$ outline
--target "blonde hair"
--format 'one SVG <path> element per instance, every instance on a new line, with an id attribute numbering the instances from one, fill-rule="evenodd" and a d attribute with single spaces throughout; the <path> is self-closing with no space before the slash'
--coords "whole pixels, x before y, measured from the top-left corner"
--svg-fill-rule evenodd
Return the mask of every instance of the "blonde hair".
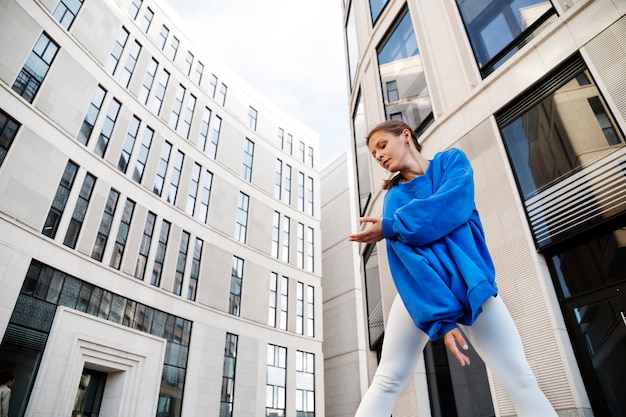
<path id="1" fill-rule="evenodd" d="M 409 125 L 402 121 L 398 120 L 389 120 L 381 123 L 372 128 L 366 137 L 366 145 L 368 145 L 371 138 L 374 133 L 381 131 L 387 132 L 396 136 L 400 136 L 405 129 L 408 129 L 411 133 L 411 139 L 416 150 L 420 153 L 422 148 L 414 131 Z M 383 189 L 387 190 L 398 184 L 401 179 L 401 175 L 397 174 L 383 182 Z"/>

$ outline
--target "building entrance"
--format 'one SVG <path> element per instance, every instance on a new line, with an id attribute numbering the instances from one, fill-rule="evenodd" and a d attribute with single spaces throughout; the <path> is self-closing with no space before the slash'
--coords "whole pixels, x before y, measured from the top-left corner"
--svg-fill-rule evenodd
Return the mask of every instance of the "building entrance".
<path id="1" fill-rule="evenodd" d="M 561 292 L 562 306 L 575 351 L 595 415 L 611 417 L 626 417 L 626 397 L 624 391 L 626 384 L 626 227 L 621 227 L 580 243 L 549 258 L 557 290 Z"/>
<path id="2" fill-rule="evenodd" d="M 72 417 L 98 417 L 100 411 L 107 374 L 103 372 L 88 369 L 84 368 L 83 372 L 77 392 Z"/>

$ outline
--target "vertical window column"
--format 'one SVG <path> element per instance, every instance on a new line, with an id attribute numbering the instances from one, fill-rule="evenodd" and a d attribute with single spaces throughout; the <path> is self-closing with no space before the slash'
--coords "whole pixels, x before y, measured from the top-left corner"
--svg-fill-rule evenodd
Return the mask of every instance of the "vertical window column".
<path id="1" fill-rule="evenodd" d="M 196 297 L 198 284 L 200 273 L 201 260 L 203 248 L 203 240 L 196 237 L 195 242 L 192 262 L 191 266 L 190 277 L 187 294 L 187 299 L 195 301 Z"/>
<path id="2" fill-rule="evenodd" d="M 219 417 L 232 417 L 233 413 L 233 408 L 235 384 L 236 359 L 237 355 L 238 336 L 230 333 L 226 333 L 226 337 L 224 355 L 224 360 L 222 382 L 220 408 Z"/>
<path id="3" fill-rule="evenodd" d="M 119 270 L 124 253 L 126 244 L 128 238 L 130 226 L 135 206 L 135 202 L 127 198 L 125 205 L 117 235 L 117 236 L 111 259 L 110 266 Z"/>
<path id="4" fill-rule="evenodd" d="M 172 292 L 177 295 L 181 295 L 185 271 L 186 269 L 187 257 L 189 248 L 190 236 L 189 232 L 183 231 L 182 234 L 179 246 L 178 259 L 177 258 L 176 270 L 174 278 L 174 282 Z"/>
<path id="5" fill-rule="evenodd" d="M 42 234 L 53 239 L 55 238 L 61 218 L 66 207 L 70 192 L 75 180 L 78 169 L 78 165 L 77 165 L 71 161 L 68 161 L 62 176 L 54 198 L 43 227 Z"/>
<path id="6" fill-rule="evenodd" d="M 119 197 L 119 192 L 111 188 L 105 206 L 100 225 L 92 252 L 91 257 L 98 261 L 102 261 L 103 256 L 109 236 Z"/>
<path id="7" fill-rule="evenodd" d="M 64 245 L 74 249 L 78 239 L 79 234 L 83 224 L 96 180 L 94 176 L 89 173 L 87 173 L 84 179 L 79 195 L 64 241 Z"/>
<path id="8" fill-rule="evenodd" d="M 242 286 L 243 274 L 244 260 L 233 255 L 231 272 L 230 293 L 229 298 L 228 313 L 237 317 L 239 317 L 241 312 L 241 300 Z"/>
<path id="9" fill-rule="evenodd" d="M 135 278 L 142 280 L 144 279 L 147 263 L 152 241 L 156 220 L 156 216 L 153 212 L 148 212 L 144 226 L 143 233 L 140 246 L 135 268 L 134 275 Z"/>
<path id="10" fill-rule="evenodd" d="M 168 242 L 171 223 L 165 220 L 163 220 L 159 237 L 156 256 L 155 258 L 151 280 L 151 284 L 158 287 L 160 286 L 162 273 L 166 252 Z"/>
<path id="11" fill-rule="evenodd" d="M 285 417 L 286 399 L 286 363 L 287 349 L 284 347 L 268 344 L 267 367 L 266 402 L 266 417 Z"/>

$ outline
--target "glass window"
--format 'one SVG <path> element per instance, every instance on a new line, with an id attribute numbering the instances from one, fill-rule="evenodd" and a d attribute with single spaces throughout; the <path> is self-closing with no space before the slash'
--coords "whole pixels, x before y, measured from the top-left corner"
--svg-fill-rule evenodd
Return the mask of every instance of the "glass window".
<path id="1" fill-rule="evenodd" d="M 390 0 L 369 0 L 370 9 L 372 21 L 372 24 L 375 24 L 382 11 L 388 2 Z"/>
<path id="2" fill-rule="evenodd" d="M 199 134 L 197 142 L 197 146 L 200 150 L 205 151 L 208 139 L 210 119 L 212 114 L 211 110 L 207 107 L 205 107 L 203 112 Z"/>
<path id="3" fill-rule="evenodd" d="M 198 284 L 200 273 L 200 269 L 203 246 L 203 242 L 200 238 L 196 238 L 195 241 L 193 256 L 191 267 L 188 289 L 187 294 L 187 299 L 194 301 L 196 298 Z"/>
<path id="4" fill-rule="evenodd" d="M 227 332 L 226 337 L 224 358 L 221 393 L 220 408 L 220 412 L 219 417 L 232 417 L 233 413 L 233 407 L 234 399 L 236 360 L 237 352 L 238 336 Z"/>
<path id="5" fill-rule="evenodd" d="M 312 177 L 307 177 L 307 182 L 306 193 L 307 197 L 306 206 L 306 213 L 309 215 L 313 216 L 314 214 L 314 182 Z"/>
<path id="6" fill-rule="evenodd" d="M 279 199 L 281 199 L 282 189 L 282 180 L 283 162 L 279 159 L 276 160 L 275 169 L 275 177 L 274 194 L 274 198 Z"/>
<path id="7" fill-rule="evenodd" d="M 359 51 L 354 7 L 355 2 L 353 0 L 350 5 L 346 27 L 345 29 L 346 33 L 346 39 L 347 57 L 351 87 L 354 87 L 356 72 L 359 63 L 360 51 Z"/>
<path id="8" fill-rule="evenodd" d="M 74 211 L 71 218 L 63 244 L 73 249 L 75 248 L 82 226 L 84 222 L 92 193 L 95 185 L 96 178 L 88 172 L 84 179 Z"/>
<path id="9" fill-rule="evenodd" d="M 115 212 L 119 198 L 119 192 L 113 189 L 111 189 L 108 196 L 96 238 L 96 240 L 90 257 L 98 261 L 102 261 L 103 256 L 110 233 Z"/>
<path id="10" fill-rule="evenodd" d="M 180 129 L 180 133 L 185 139 L 189 139 L 189 135 L 191 128 L 191 126 L 195 109 L 196 102 L 196 98 L 193 94 L 189 94 L 186 101 L 185 110 L 183 117 L 183 122 Z"/>
<path id="11" fill-rule="evenodd" d="M 180 42 L 175 36 L 173 36 L 170 44 L 170 48 L 168 51 L 168 56 L 170 60 L 175 61 Z"/>
<path id="12" fill-rule="evenodd" d="M 299 222 L 297 224 L 297 254 L 296 265 L 299 267 L 304 269 L 304 224 Z"/>
<path id="13" fill-rule="evenodd" d="M 243 273 L 244 261 L 240 257 L 233 256 L 232 262 L 231 275 L 230 292 L 228 309 L 228 313 L 238 317 L 240 316 Z"/>
<path id="14" fill-rule="evenodd" d="M 371 196 L 371 190 L 369 166 L 371 155 L 366 143 L 367 132 L 364 107 L 360 90 L 357 98 L 355 107 L 352 118 L 352 124 L 354 136 L 354 146 L 356 158 L 357 188 L 359 196 L 360 216 L 365 215 Z"/>
<path id="15" fill-rule="evenodd" d="M 143 176 L 144 171 L 148 158 L 154 134 L 154 130 L 148 126 L 146 126 L 143 137 L 142 144 L 137 156 L 137 161 L 134 168 L 133 173 L 133 178 L 136 182 L 141 183 Z"/>
<path id="16" fill-rule="evenodd" d="M 520 191 L 522 195 L 536 242 L 541 247 L 578 232 L 619 212 L 624 206 L 615 193 L 620 185 L 624 186 L 624 156 L 626 152 L 625 139 L 592 77 L 580 57 L 576 56 L 536 86 L 496 115 Z"/>
<path id="17" fill-rule="evenodd" d="M 61 0 L 57 5 L 53 13 L 53 17 L 67 30 L 69 30 L 83 4 L 83 0 Z"/>
<path id="18" fill-rule="evenodd" d="M 103 157 L 105 154 L 113 132 L 121 106 L 121 103 L 115 99 L 113 99 L 110 105 L 109 110 L 104 121 L 102 129 L 97 141 L 96 146 L 94 151 L 98 156 Z"/>
<path id="19" fill-rule="evenodd" d="M 62 216 L 66 206 L 70 192 L 75 180 L 78 169 L 78 166 L 71 161 L 68 161 L 60 181 L 59 186 L 54 197 L 42 231 L 42 234 L 54 239 Z"/>
<path id="20" fill-rule="evenodd" d="M 308 284 L 307 289 L 307 294 L 306 298 L 307 302 L 307 324 L 306 335 L 310 337 L 314 337 L 315 335 L 314 329 L 315 315 L 314 304 L 315 306 L 314 297 L 314 287 Z"/>
<path id="21" fill-rule="evenodd" d="M 53 42 L 44 31 L 40 36 L 17 77 L 13 85 L 12 89 L 31 104 L 42 83 L 60 47 Z"/>
<path id="22" fill-rule="evenodd" d="M 134 272 L 134 277 L 143 281 L 145 275 L 146 267 L 149 254 L 156 221 L 156 215 L 149 211 L 144 226 L 141 242 Z"/>
<path id="23" fill-rule="evenodd" d="M 170 116 L 169 121 L 169 127 L 175 130 L 177 129 L 180 116 L 186 91 L 186 88 L 181 84 L 179 84 Z"/>
<path id="24" fill-rule="evenodd" d="M 154 194 L 161 196 L 166 175 L 172 148 L 172 146 L 169 142 L 165 142 L 163 146 L 154 182 L 153 189 Z"/>
<path id="25" fill-rule="evenodd" d="M 219 90 L 219 95 L 217 99 L 218 103 L 222 106 L 226 105 L 225 104 L 226 97 L 227 93 L 227 86 L 223 83 L 221 83 Z"/>
<path id="26" fill-rule="evenodd" d="M 382 87 L 393 86 L 390 95 L 388 88 L 384 92 L 384 102 L 386 114 L 386 119 L 391 119 L 390 114 L 401 113 L 403 121 L 417 130 L 423 122 L 427 121 L 432 112 L 431 103 L 427 86 L 421 57 L 412 24 L 410 13 L 406 9 L 401 14 L 391 32 L 378 48 L 378 61 Z"/>
<path id="27" fill-rule="evenodd" d="M 141 121 L 137 116 L 133 116 L 130 122 L 122 149 L 120 155 L 118 162 L 117 167 L 121 172 L 126 173 L 130 159 L 138 134 Z"/>
<path id="28" fill-rule="evenodd" d="M 174 275 L 174 280 L 172 292 L 177 295 L 181 295 L 183 282 L 184 277 L 186 268 L 190 239 L 190 235 L 187 231 L 183 231 L 181 237 L 175 274 Z"/>
<path id="29" fill-rule="evenodd" d="M 106 95 L 106 91 L 102 86 L 98 85 L 95 91 L 79 132 L 77 137 L 78 141 L 84 145 L 88 144 L 94 126 L 104 101 Z"/>
<path id="30" fill-rule="evenodd" d="M 162 51 L 165 47 L 167 38 L 169 35 L 169 29 L 164 25 L 163 24 L 159 34 L 158 46 Z"/>
<path id="31" fill-rule="evenodd" d="M 296 334 L 304 334 L 304 284 L 301 282 L 297 282 L 296 285 Z"/>
<path id="32" fill-rule="evenodd" d="M 204 173 L 200 205 L 200 209 L 198 211 L 198 218 L 202 221 L 206 223 L 208 220 L 208 209 L 211 193 L 213 175 L 210 171 L 206 170 Z"/>
<path id="33" fill-rule="evenodd" d="M 315 417 L 315 379 L 314 354 L 297 350 L 296 355 L 296 402 L 295 400 L 296 414 L 299 417 Z"/>
<path id="34" fill-rule="evenodd" d="M 167 203 L 175 204 L 178 193 L 183 165 L 184 161 L 185 155 L 182 151 L 178 150 L 176 156 L 172 169 L 169 191 L 167 197 Z"/>
<path id="35" fill-rule="evenodd" d="M 220 137 L 222 120 L 220 116 L 216 116 L 213 123 L 213 128 L 212 132 L 211 139 L 207 153 L 211 158 L 216 159 L 218 146 Z"/>
<path id="36" fill-rule="evenodd" d="M 274 211 L 273 215 L 272 238 L 271 255 L 275 258 L 279 259 L 279 251 L 280 229 L 280 212 Z"/>
<path id="37" fill-rule="evenodd" d="M 242 178 L 249 182 L 251 181 L 253 161 L 254 155 L 254 143 L 250 139 L 246 138 L 244 144 L 244 148 L 241 174 Z"/>
<path id="38" fill-rule="evenodd" d="M 211 76 L 210 83 L 210 87 L 208 93 L 210 97 L 215 98 L 216 91 L 217 87 L 218 79 L 213 73 Z"/>
<path id="39" fill-rule="evenodd" d="M 192 79 L 197 85 L 201 85 L 202 78 L 204 69 L 204 65 L 200 62 L 198 61 L 196 65 L 195 71 Z"/>
<path id="40" fill-rule="evenodd" d="M 185 58 L 184 71 L 188 76 L 191 75 L 191 71 L 193 63 L 194 57 L 194 56 L 189 50 Z"/>
<path id="41" fill-rule="evenodd" d="M 298 210 L 303 211 L 304 211 L 305 207 L 305 177 L 304 173 L 300 172 L 298 172 L 298 189 L 297 204 Z"/>
<path id="42" fill-rule="evenodd" d="M 283 171 L 284 178 L 283 179 L 284 192 L 282 195 L 282 201 L 289 205 L 291 202 L 291 184 L 292 168 L 289 164 L 285 164 Z"/>
<path id="43" fill-rule="evenodd" d="M 286 399 L 286 361 L 287 349 L 284 347 L 268 344 L 267 369 L 266 400 L 266 417 L 285 417 Z"/>
<path id="44" fill-rule="evenodd" d="M 127 88 L 128 88 L 132 76 L 138 60 L 142 47 L 139 42 L 135 41 L 131 47 L 129 52 L 127 58 L 123 71 L 120 77 L 120 84 Z"/>
<path id="45" fill-rule="evenodd" d="M 272 327 L 276 327 L 277 323 L 277 300 L 278 274 L 272 271 L 270 276 L 269 295 L 269 302 L 268 321 L 268 325 Z"/>
<path id="46" fill-rule="evenodd" d="M 144 14 L 144 16 L 140 26 L 142 31 L 146 32 L 147 33 L 151 24 L 152 20 L 154 16 L 154 12 L 149 8 L 147 8 Z"/>
<path id="47" fill-rule="evenodd" d="M 195 210 L 199 187 L 201 172 L 201 167 L 198 163 L 194 163 L 191 176 L 191 180 L 189 186 L 188 197 L 186 203 L 185 212 L 193 217 Z"/>
<path id="48" fill-rule="evenodd" d="M 253 107 L 249 107 L 248 117 L 249 127 L 251 129 L 255 131 L 257 126 L 257 120 L 258 112 Z"/>
<path id="49" fill-rule="evenodd" d="M 284 262 L 289 262 L 290 258 L 290 217 L 283 215 L 282 224 L 282 241 L 281 260 Z"/>
<path id="50" fill-rule="evenodd" d="M 485 76 L 503 63 L 506 59 L 520 48 L 532 37 L 532 33 L 544 22 L 550 17 L 555 15 L 555 11 L 550 1 L 540 0 L 516 0 L 508 1 L 488 0 L 476 2 L 457 0 L 457 4 L 467 31 L 469 39 L 479 66 Z"/>
<path id="51" fill-rule="evenodd" d="M 287 331 L 288 327 L 288 318 L 289 296 L 289 279 L 283 275 L 280 282 L 280 302 L 279 321 L 278 325 L 279 329 Z"/>
<path id="52" fill-rule="evenodd" d="M 315 256 L 314 249 L 315 245 L 314 238 L 314 231 L 312 227 L 308 227 L 307 230 L 307 262 L 306 269 L 310 272 L 314 272 L 314 260 Z"/>
<path id="53" fill-rule="evenodd" d="M 151 280 L 151 285 L 159 287 L 160 286 L 164 263 L 171 225 L 172 224 L 164 219 L 161 226 L 161 231 L 159 237 L 156 255 L 154 262 Z"/>
<path id="54" fill-rule="evenodd" d="M 1 166 L 17 134 L 18 129 L 21 125 L 1 109 L 0 110 L 0 166 Z"/>
<path id="55" fill-rule="evenodd" d="M 110 266 L 119 270 L 129 234 L 130 226 L 135 206 L 135 202 L 127 198 L 125 205 L 124 210 L 118 231 L 116 240 L 111 259 Z"/>
<path id="56" fill-rule="evenodd" d="M 139 10 L 140 10 L 143 0 L 132 0 L 132 1 L 129 7 L 128 13 L 134 21 L 137 18 Z"/>
<path id="57" fill-rule="evenodd" d="M 249 200 L 249 196 L 241 192 L 240 191 L 238 202 L 236 218 L 235 233 L 235 239 L 242 243 L 246 243 L 247 228 L 248 220 Z"/>

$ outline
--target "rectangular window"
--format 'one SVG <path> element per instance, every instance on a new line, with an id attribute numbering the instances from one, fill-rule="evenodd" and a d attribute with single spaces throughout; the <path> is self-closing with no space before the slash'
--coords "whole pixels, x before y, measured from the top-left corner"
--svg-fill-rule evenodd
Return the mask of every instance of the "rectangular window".
<path id="1" fill-rule="evenodd" d="M 12 89 L 28 102 L 31 104 L 45 78 L 50 67 L 59 49 L 58 45 L 52 41 L 44 31 L 38 39 L 16 79 L 12 87 Z"/>
<path id="2" fill-rule="evenodd" d="M 169 50 L 168 51 L 168 57 L 171 61 L 175 61 L 178 49 L 180 43 L 178 39 L 174 36 L 173 35 Z"/>
<path id="3" fill-rule="evenodd" d="M 218 79 L 213 73 L 210 80 L 210 87 L 208 93 L 211 98 L 215 98 L 215 96 L 217 88 Z"/>
<path id="4" fill-rule="evenodd" d="M 136 182 L 141 183 L 142 181 L 143 175 L 148 158 L 154 134 L 154 130 L 148 126 L 145 127 L 144 133 L 142 142 L 141 147 L 138 153 L 137 160 L 133 172 L 133 178 Z"/>
<path id="5" fill-rule="evenodd" d="M 244 149 L 241 175 L 246 181 L 251 182 L 252 171 L 254 152 L 254 143 L 250 139 L 246 138 L 244 144 Z"/>
<path id="6" fill-rule="evenodd" d="M 83 4 L 83 0 L 61 0 L 57 5 L 53 13 L 53 17 L 60 23 L 62 27 L 69 31 L 70 28 Z"/>
<path id="7" fill-rule="evenodd" d="M 1 167 L 11 146 L 17 134 L 18 129 L 21 125 L 15 120 L 2 110 L 0 108 L 0 165 Z"/>
<path id="8" fill-rule="evenodd" d="M 275 198 L 279 200 L 281 199 L 282 191 L 282 180 L 283 162 L 279 159 L 276 160 L 275 173 L 274 199 Z"/>
<path id="9" fill-rule="evenodd" d="M 142 46 L 139 42 L 135 41 L 130 48 L 123 70 L 120 76 L 120 84 L 126 88 L 128 88 L 130 81 L 135 69 L 139 56 L 141 52 Z"/>
<path id="10" fill-rule="evenodd" d="M 403 121 L 419 130 L 423 128 L 422 124 L 429 124 L 432 120 L 432 106 L 423 70 L 422 59 L 413 28 L 410 12 L 405 8 L 392 27 L 392 31 L 377 48 L 379 69 L 381 86 L 385 86 L 389 83 L 394 83 L 398 80 L 404 80 L 408 77 L 413 81 L 397 83 L 397 90 L 391 94 L 399 99 L 385 102 L 386 119 L 390 119 L 392 114 L 401 113 Z"/>
<path id="11" fill-rule="evenodd" d="M 389 104 L 393 102 L 396 102 L 400 100 L 398 89 L 397 81 L 395 80 L 391 80 L 393 81 L 387 81 L 386 84 L 387 100 L 387 104 Z"/>
<path id="12" fill-rule="evenodd" d="M 164 142 L 159 161 L 153 187 L 153 193 L 159 196 L 162 196 L 163 187 L 171 153 L 172 149 L 172 146 L 168 141 Z"/>
<path id="13" fill-rule="evenodd" d="M 314 354 L 297 350 L 296 355 L 296 399 L 295 403 L 296 413 L 298 417 L 315 417 L 315 379 Z"/>
<path id="14" fill-rule="evenodd" d="M 297 254 L 296 265 L 299 267 L 304 269 L 304 224 L 298 222 L 297 227 Z"/>
<path id="15" fill-rule="evenodd" d="M 208 139 L 210 119 L 212 114 L 211 110 L 207 107 L 205 107 L 202 118 L 199 134 L 197 142 L 197 146 L 200 150 L 204 151 L 206 150 L 206 146 Z"/>
<path id="16" fill-rule="evenodd" d="M 187 294 L 187 299 L 194 301 L 196 300 L 197 290 L 200 272 L 201 261 L 203 246 L 203 240 L 196 237 L 195 242 L 192 262 L 191 265 L 190 277 L 189 282 Z"/>
<path id="17" fill-rule="evenodd" d="M 200 62 L 198 61 L 196 64 L 194 75 L 193 75 L 192 79 L 199 87 L 201 84 L 204 69 L 204 65 Z"/>
<path id="18" fill-rule="evenodd" d="M 352 117 L 352 122 L 354 150 L 356 162 L 356 184 L 359 197 L 359 212 L 361 216 L 364 216 L 368 207 L 372 195 L 371 191 L 370 176 L 369 172 L 370 166 L 371 155 L 366 143 L 367 129 L 364 106 L 361 96 L 361 92 L 359 90 L 355 107 Z"/>
<path id="19" fill-rule="evenodd" d="M 314 214 L 314 188 L 313 190 L 314 185 L 313 178 L 309 176 L 307 178 L 306 197 L 307 195 L 306 208 L 306 213 L 309 215 L 313 216 Z"/>
<path id="20" fill-rule="evenodd" d="M 278 274 L 272 271 L 270 276 L 269 293 L 269 300 L 268 321 L 268 325 L 272 327 L 276 327 L 277 323 L 277 309 L 278 299 L 277 295 L 278 279 Z"/>
<path id="21" fill-rule="evenodd" d="M 310 337 L 315 337 L 314 326 L 315 322 L 315 318 L 314 305 L 315 307 L 314 298 L 314 287 L 308 284 L 307 289 L 307 294 L 306 298 L 307 302 L 307 320 L 306 335 Z"/>
<path id="22" fill-rule="evenodd" d="M 301 282 L 297 282 L 296 287 L 297 292 L 296 295 L 296 333 L 302 335 L 304 334 L 304 284 Z"/>
<path id="23" fill-rule="evenodd" d="M 271 254 L 274 258 L 279 259 L 279 248 L 280 226 L 280 213 L 275 210 L 273 216 L 272 239 Z"/>
<path id="24" fill-rule="evenodd" d="M 290 262 L 290 218 L 287 216 L 283 216 L 282 225 L 282 243 L 281 260 L 285 262 Z"/>
<path id="25" fill-rule="evenodd" d="M 289 164 L 285 164 L 283 172 L 284 176 L 283 182 L 284 190 L 282 197 L 283 202 L 289 205 L 291 204 L 291 182 L 292 168 Z"/>
<path id="26" fill-rule="evenodd" d="M 278 128 L 277 142 L 277 146 L 278 148 L 283 149 L 284 145 L 284 131 L 282 128 Z"/>
<path id="27" fill-rule="evenodd" d="M 299 154 L 299 160 L 304 163 L 305 161 L 305 144 L 301 141 L 299 141 L 299 146 L 298 150 Z"/>
<path id="28" fill-rule="evenodd" d="M 307 146 L 307 165 L 312 168 L 314 167 L 314 153 L 313 148 L 309 146 L 308 148 Z"/>
<path id="29" fill-rule="evenodd" d="M 289 134 L 288 132 L 285 143 L 285 147 L 283 149 L 287 154 L 292 155 L 293 149 L 293 138 L 292 134 Z"/>
<path id="30" fill-rule="evenodd" d="M 94 151 L 99 157 L 104 157 L 106 151 L 114 129 L 121 106 L 121 103 L 115 99 L 113 99 L 110 105 L 99 136 Z"/>
<path id="31" fill-rule="evenodd" d="M 75 248 L 86 214 L 96 180 L 94 176 L 89 173 L 87 173 L 82 184 L 79 195 L 63 244 L 73 249 Z"/>
<path id="32" fill-rule="evenodd" d="M 220 135 L 222 120 L 219 116 L 216 116 L 213 123 L 213 128 L 212 132 L 211 139 L 207 153 L 212 159 L 216 159 L 218 146 Z"/>
<path id="33" fill-rule="evenodd" d="M 147 8 L 144 14 L 143 18 L 141 22 L 140 27 L 143 32 L 148 33 L 152 20 L 154 16 L 154 12 L 149 8 Z"/>
<path id="34" fill-rule="evenodd" d="M 56 235 L 61 217 L 65 209 L 71 189 L 74 183 L 78 169 L 77 165 L 71 161 L 68 161 L 60 181 L 59 186 L 54 197 L 42 231 L 42 234 L 51 238 L 54 239 Z"/>
<path id="35" fill-rule="evenodd" d="M 160 49 L 164 50 L 168 36 L 169 36 L 169 29 L 164 25 L 162 25 L 162 27 L 159 33 L 159 36 L 157 44 Z"/>
<path id="36" fill-rule="evenodd" d="M 191 179 L 189 187 L 188 198 L 187 197 L 185 212 L 193 217 L 195 210 L 199 187 L 201 171 L 201 166 L 195 162 L 192 170 Z"/>
<path id="37" fill-rule="evenodd" d="M 171 223 L 165 220 L 163 220 L 161 227 L 155 260 L 154 263 L 151 280 L 151 285 L 159 287 L 160 286 L 163 268 L 169 236 L 170 229 L 171 227 Z"/>
<path id="38" fill-rule="evenodd" d="M 220 84 L 218 99 L 217 97 L 217 102 L 222 106 L 226 105 L 225 104 L 226 97 L 227 93 L 227 86 L 223 83 Z"/>
<path id="39" fill-rule="evenodd" d="M 234 399 L 236 362 L 237 352 L 238 336 L 230 333 L 226 333 L 226 337 L 224 353 L 224 359 L 221 391 L 220 410 L 219 417 L 233 417 L 233 405 Z"/>
<path id="40" fill-rule="evenodd" d="M 142 4 L 143 0 L 132 0 L 131 4 L 130 4 L 128 12 L 129 15 L 134 21 L 137 17 Z"/>
<path id="41" fill-rule="evenodd" d="M 544 78 L 541 82 L 521 96 L 516 98 L 495 116 L 499 126 L 537 246 L 543 248 L 580 233 L 591 227 L 604 222 L 624 210 L 625 201 L 618 190 L 623 189 L 625 168 L 624 155 L 626 140 L 586 65 L 580 56 L 576 55 Z"/>
<path id="42" fill-rule="evenodd" d="M 105 206 L 101 221 L 96 238 L 96 240 L 90 257 L 98 261 L 102 261 L 103 256 L 110 233 L 115 212 L 120 193 L 113 189 L 111 189 L 108 196 Z"/>
<path id="43" fill-rule="evenodd" d="M 163 68 L 159 80 L 151 105 L 151 109 L 155 114 L 160 115 L 162 104 L 166 91 L 169 81 L 170 75 L 168 71 Z"/>
<path id="44" fill-rule="evenodd" d="M 191 126 L 195 109 L 196 102 L 196 98 L 193 94 L 189 94 L 187 97 L 184 115 L 183 116 L 183 122 L 181 126 L 180 133 L 185 139 L 189 139 L 189 135 L 191 128 Z"/>
<path id="45" fill-rule="evenodd" d="M 130 226 L 135 206 L 135 202 L 127 198 L 124 208 L 113 251 L 111 259 L 110 266 L 119 270 L 121 266 L 121 262 L 123 257 L 129 233 Z"/>
<path id="46" fill-rule="evenodd" d="M 169 123 L 169 127 L 175 130 L 177 129 L 180 116 L 182 109 L 184 98 L 186 92 L 186 88 L 181 84 L 179 84 L 172 109 L 172 113 L 170 114 Z"/>
<path id="47" fill-rule="evenodd" d="M 279 346 L 268 344 L 267 367 L 266 402 L 266 417 L 285 417 L 286 399 L 286 363 L 287 349 Z"/>
<path id="48" fill-rule="evenodd" d="M 181 177 L 185 154 L 178 149 L 176 156 L 173 166 L 171 176 L 170 185 L 167 197 L 167 202 L 175 205 Z"/>
<path id="49" fill-rule="evenodd" d="M 258 112 L 253 107 L 249 107 L 248 117 L 249 127 L 251 130 L 256 131 L 257 124 L 257 120 Z"/>
<path id="50" fill-rule="evenodd" d="M 206 223 L 208 220 L 208 211 L 211 194 L 212 183 L 213 175 L 210 171 L 206 170 L 204 173 L 202 184 L 202 191 L 200 203 L 200 208 L 198 212 L 198 217 L 202 222 Z"/>
<path id="51" fill-rule="evenodd" d="M 350 80 L 350 88 L 352 89 L 354 86 L 356 75 L 356 71 L 359 65 L 360 51 L 358 45 L 356 21 L 355 3 L 351 2 L 347 14 L 347 21 L 345 27 L 346 50 L 348 69 Z"/>
<path id="52" fill-rule="evenodd" d="M 228 313 L 238 317 L 240 316 L 242 287 L 244 260 L 233 255 L 231 272 L 230 293 L 229 298 Z"/>
<path id="53" fill-rule="evenodd" d="M 190 76 L 194 58 L 194 56 L 192 53 L 188 51 L 186 56 L 185 58 L 184 71 L 186 75 Z"/>
<path id="54" fill-rule="evenodd" d="M 138 134 L 141 121 L 138 117 L 134 115 L 130 122 L 125 139 L 118 162 L 117 167 L 120 172 L 126 173 L 130 159 L 130 157 L 133 151 Z"/>
<path id="55" fill-rule="evenodd" d="M 284 276 L 281 278 L 280 293 L 280 302 L 279 325 L 279 329 L 287 331 L 288 327 L 288 318 L 289 296 L 289 279 Z"/>
<path id="56" fill-rule="evenodd" d="M 183 231 L 181 237 L 179 248 L 178 257 L 176 267 L 172 292 L 177 295 L 182 295 L 182 288 L 186 266 L 189 247 L 190 239 L 190 235 L 187 231 Z"/>
<path id="57" fill-rule="evenodd" d="M 249 202 L 249 196 L 240 191 L 238 202 L 236 218 L 235 233 L 235 239 L 242 243 L 246 243 L 247 227 L 248 218 Z"/>
<path id="58" fill-rule="evenodd" d="M 505 1 L 490 0 L 477 3 L 457 0 L 457 4 L 475 56 L 484 77 L 497 68 L 512 55 L 531 40 L 547 21 L 556 16 L 556 12 L 550 1 L 540 0 L 525 0 Z"/>
<path id="59" fill-rule="evenodd" d="M 77 137 L 78 141 L 84 145 L 87 145 L 94 127 L 95 123 L 100 112 L 106 95 L 106 90 L 102 86 L 98 85 L 95 91 Z"/>
<path id="60" fill-rule="evenodd" d="M 307 264 L 306 269 L 310 272 L 314 272 L 314 231 L 312 227 L 307 227 Z"/>
<path id="61" fill-rule="evenodd" d="M 156 216 L 153 212 L 148 212 L 145 223 L 138 255 L 134 273 L 134 277 L 143 281 L 144 278 L 153 235 L 154 235 L 154 229 L 156 221 Z"/>
<path id="62" fill-rule="evenodd" d="M 304 201 L 305 203 L 305 177 L 304 173 L 300 172 L 298 174 L 298 200 L 297 205 L 299 210 L 304 212 L 305 206 Z"/>

